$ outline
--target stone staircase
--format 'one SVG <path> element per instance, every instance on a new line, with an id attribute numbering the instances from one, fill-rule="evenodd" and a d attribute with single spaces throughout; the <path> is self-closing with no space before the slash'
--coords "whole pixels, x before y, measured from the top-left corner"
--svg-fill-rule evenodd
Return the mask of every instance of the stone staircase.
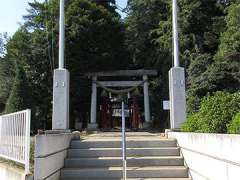
<path id="1" fill-rule="evenodd" d="M 159 134 L 143 133 L 127 133 L 127 179 L 132 180 L 190 180 L 188 173 L 188 168 L 184 166 L 184 159 L 180 154 L 180 150 L 177 146 L 176 140 L 163 138 Z M 61 180 L 120 180 L 122 177 L 122 168 L 121 135 L 120 133 L 97 133 L 86 137 L 80 141 L 72 141 L 65 163 L 65 167 L 61 171 Z"/>

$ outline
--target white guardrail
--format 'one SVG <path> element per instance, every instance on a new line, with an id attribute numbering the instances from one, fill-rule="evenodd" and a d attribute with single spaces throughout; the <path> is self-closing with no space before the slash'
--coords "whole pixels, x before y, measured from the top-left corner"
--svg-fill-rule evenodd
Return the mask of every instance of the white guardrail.
<path id="1" fill-rule="evenodd" d="M 8 114 L 0 116 L 0 157 L 2 157 L 22 164 L 25 165 L 25 173 L 27 174 L 29 173 L 30 149 L 30 126 L 31 114 L 31 110 L 27 109 L 29 110 L 26 110 L 10 114 Z"/>

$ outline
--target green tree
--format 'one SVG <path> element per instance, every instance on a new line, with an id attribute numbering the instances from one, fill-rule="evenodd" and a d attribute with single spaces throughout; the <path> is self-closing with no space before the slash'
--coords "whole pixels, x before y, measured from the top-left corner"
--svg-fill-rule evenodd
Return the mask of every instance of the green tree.
<path id="1" fill-rule="evenodd" d="M 9 38 L 7 34 L 8 33 L 0 33 L 0 57 L 3 57 L 5 53 L 5 46 Z"/>
<path id="2" fill-rule="evenodd" d="M 170 5 L 168 1 L 160 0 L 154 0 L 150 1 L 146 0 L 129 0 L 128 11 L 129 16 L 126 18 L 127 34 L 127 38 L 126 42 L 132 58 L 132 63 L 130 64 L 130 68 L 134 68 L 157 69 L 161 78 L 158 77 L 150 83 L 151 88 L 151 106 L 152 114 L 155 119 L 154 126 L 157 127 L 163 128 L 167 126 L 168 122 L 167 123 L 168 112 L 162 110 L 162 105 L 161 101 L 168 99 L 168 85 L 165 83 L 168 82 L 168 70 L 170 69 L 172 60 L 171 59 L 171 49 L 165 46 L 170 41 L 171 43 L 171 35 L 170 38 L 164 39 L 164 44 L 160 44 L 158 40 L 162 40 L 162 34 L 164 34 L 163 30 L 159 30 L 159 23 L 164 22 L 168 20 L 170 15 Z M 168 28 L 167 33 L 171 33 Z"/>
<path id="3" fill-rule="evenodd" d="M 193 112 L 198 110 L 200 99 L 204 96 L 210 93 L 211 94 L 217 91 L 222 91 L 235 92 L 239 91 L 240 84 L 239 61 L 239 54 L 237 49 L 239 41 L 237 37 L 239 33 L 238 32 L 238 13 L 239 5 L 238 1 L 232 1 L 230 6 L 226 9 L 228 13 L 224 18 L 226 26 L 224 29 L 226 29 L 221 35 L 219 39 L 219 46 L 217 51 L 213 51 L 216 55 L 209 54 L 203 56 L 199 55 L 191 61 L 191 63 L 188 69 L 188 83 L 189 87 L 188 94 L 188 106 L 189 112 Z"/>
<path id="4" fill-rule="evenodd" d="M 9 97 L 7 101 L 5 109 L 5 113 L 11 113 L 19 111 L 26 109 L 31 108 L 31 104 L 30 101 L 31 97 L 28 90 L 29 88 L 28 81 L 26 77 L 25 73 L 21 65 L 16 62 L 16 73 L 12 89 Z"/>
<path id="5" fill-rule="evenodd" d="M 74 0 L 69 3 L 66 9 L 66 56 L 67 66 L 71 73 L 71 107 L 72 105 L 71 111 L 73 115 L 75 111 L 80 112 L 82 117 L 87 117 L 86 113 L 90 111 L 90 107 L 91 85 L 90 81 L 85 78 L 80 76 L 87 72 L 104 71 L 108 70 L 125 69 L 128 65 L 129 62 L 127 49 L 124 41 L 125 37 L 125 25 L 120 21 L 120 16 L 114 13 L 107 8 L 103 6 L 92 3 L 86 0 Z"/>
<path id="6" fill-rule="evenodd" d="M 16 32 L 16 34 L 11 38 L 10 38 L 5 46 L 5 54 L 0 63 L 0 87 L 1 85 L 0 92 L 0 96 L 1 112 L 4 111 L 5 107 L 15 80 L 16 72 L 17 70 L 15 64 L 21 62 L 17 60 L 22 59 L 21 68 L 26 59 L 27 51 L 26 45 L 25 47 L 24 45 L 25 37 L 22 37 L 23 32 L 24 31 L 20 30 Z"/>
<path id="7" fill-rule="evenodd" d="M 1 71 L 0 74 L 0 82 L 6 80 L 5 74 L 8 73 L 8 69 L 10 69 L 12 81 L 9 85 L 0 90 L 0 99 L 8 112 L 19 109 L 24 109 L 30 102 L 33 116 L 33 121 L 32 125 L 35 130 L 39 128 L 51 129 L 52 105 L 52 77 L 53 69 L 57 67 L 58 43 L 58 30 L 59 0 L 51 0 L 43 3 L 35 1 L 29 4 L 28 14 L 24 16 L 25 22 L 10 40 L 7 44 L 7 50 L 4 63 L 9 67 L 1 78 Z M 106 70 L 123 69 L 127 66 L 128 56 L 124 40 L 125 32 L 125 26 L 121 21 L 120 16 L 116 13 L 114 4 L 107 1 L 104 3 L 97 2 L 97 3 L 85 0 L 75 0 L 66 2 L 66 65 L 71 73 L 71 119 L 75 118 L 75 111 L 85 114 L 89 111 L 90 97 L 90 82 L 84 75 L 85 72 Z M 25 94 L 33 101 L 25 102 Z M 24 86 L 27 81 L 28 89 Z M 21 88 L 26 90 L 24 95 Z M 7 88 L 12 91 L 7 93 Z M 15 62 L 20 66 L 14 66 Z M 0 68 L 4 66 L 0 63 Z"/>
<path id="8" fill-rule="evenodd" d="M 133 58 L 133 67 L 138 68 L 153 68 L 159 70 L 160 80 L 158 78 L 152 82 L 152 91 L 153 96 L 152 100 L 153 106 L 153 112 L 160 124 L 164 124 L 166 121 L 167 114 L 163 115 L 165 112 L 158 110 L 162 108 L 159 102 L 168 98 L 168 71 L 172 65 L 172 32 L 171 1 L 163 1 L 155 0 L 151 1 L 143 0 L 130 0 L 128 10 L 129 15 L 126 20 L 128 37 L 127 41 L 129 49 Z M 188 0 L 183 0 L 178 2 L 179 8 L 179 27 L 180 57 L 181 65 L 187 69 L 187 80 L 188 98 L 192 102 L 188 101 L 189 107 L 189 113 L 198 107 L 201 97 L 197 95 L 193 97 L 195 90 L 196 82 L 199 76 L 206 71 L 208 67 L 213 61 L 213 57 L 217 50 L 220 41 L 219 40 L 220 34 L 224 31 L 225 25 L 224 16 L 225 18 L 225 10 L 227 6 L 226 2 L 213 0 L 208 1 L 202 0 L 196 0 L 192 1 Z M 194 97 L 197 97 L 197 101 L 194 101 Z"/>
<path id="9" fill-rule="evenodd" d="M 200 60 L 198 61 L 194 61 L 198 64 L 193 64 L 192 62 L 189 68 L 189 75 L 188 80 L 191 82 L 187 82 L 190 84 L 190 88 L 188 90 L 188 112 L 191 113 L 197 111 L 199 108 L 200 102 L 202 97 L 206 96 L 208 94 L 212 94 L 217 91 L 225 91 L 233 93 L 233 92 L 237 92 L 239 91 L 240 83 L 240 76 L 239 69 L 240 63 L 238 59 L 229 59 L 213 62 L 211 65 L 211 61 L 208 61 L 207 57 L 201 62 Z M 208 62 L 210 64 L 206 67 L 208 68 L 202 68 L 200 63 L 204 63 L 204 67 Z M 206 71 L 201 72 L 201 69 Z M 196 69 L 199 73 L 198 73 L 194 70 Z"/>
<path id="10" fill-rule="evenodd" d="M 228 133 L 236 134 L 240 134 L 240 112 L 236 114 L 228 126 Z"/>
<path id="11" fill-rule="evenodd" d="M 215 57 L 216 60 L 223 60 L 229 57 L 234 57 L 234 56 L 239 58 L 240 50 L 240 34 L 239 30 L 240 26 L 240 2 L 238 1 L 237 1 L 231 5 L 228 9 L 228 14 L 226 18 L 225 19 L 227 26 L 226 30 L 222 35 L 220 40 L 221 42 L 219 49 Z"/>
<path id="12" fill-rule="evenodd" d="M 134 66 L 140 68 L 151 68 L 158 63 L 160 57 L 163 56 L 159 51 L 158 47 L 154 41 L 157 36 L 153 31 L 159 27 L 159 22 L 167 20 L 169 16 L 169 3 L 165 1 L 159 0 L 148 1 L 146 0 L 141 1 L 139 0 L 130 0 L 128 7 L 128 13 L 129 15 L 126 20 L 127 28 L 127 33 L 128 37 L 127 39 L 128 47 L 131 53 L 133 60 Z"/>
<path id="13" fill-rule="evenodd" d="M 6 51 L 6 45 L 9 39 L 7 33 L 2 33 L 4 34 L 0 34 L 0 112 L 1 114 L 4 110 L 6 102 L 9 96 L 9 89 L 11 89 L 12 84 L 13 80 L 13 76 L 12 63 L 10 60 L 5 57 Z"/>
<path id="14" fill-rule="evenodd" d="M 120 21 L 120 17 L 113 14 L 103 7 L 98 5 L 94 3 L 90 3 L 86 0 L 75 0 L 70 3 L 67 7 L 66 12 L 66 43 L 67 63 L 72 73 L 76 73 L 90 71 L 95 71 L 120 69 L 124 69 L 128 64 L 128 60 L 126 57 L 126 47 L 124 44 L 124 25 Z"/>
<path id="15" fill-rule="evenodd" d="M 228 5 L 222 1 L 211 0 L 205 1 L 207 0 L 183 0 L 179 1 L 180 13 L 179 12 L 180 20 L 179 18 L 182 37 L 186 43 L 183 47 L 184 47 L 184 51 L 189 50 L 193 53 L 209 53 L 213 55 L 216 51 L 219 44 L 219 39 L 221 32 L 223 32 L 225 27 L 225 23 L 224 19 L 225 15 L 225 7 Z"/>
<path id="16" fill-rule="evenodd" d="M 9 90 L 10 90 L 14 81 L 14 70 L 12 68 L 13 63 L 6 58 L 0 58 L 0 113 L 2 113 L 4 111 L 7 100 L 9 96 L 10 92 Z"/>
<path id="17" fill-rule="evenodd" d="M 208 96 L 204 97 L 201 103 L 199 111 L 191 115 L 183 126 L 183 130 L 186 131 L 194 132 L 215 133 L 227 133 L 229 124 L 230 124 L 234 116 L 239 112 L 240 106 L 240 93 L 233 93 L 233 94 L 225 92 L 217 92 L 212 95 L 213 96 Z"/>

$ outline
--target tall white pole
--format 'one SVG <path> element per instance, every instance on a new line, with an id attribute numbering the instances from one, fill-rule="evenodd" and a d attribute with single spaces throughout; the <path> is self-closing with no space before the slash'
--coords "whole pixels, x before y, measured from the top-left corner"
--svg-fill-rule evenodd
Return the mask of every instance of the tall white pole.
<path id="1" fill-rule="evenodd" d="M 65 35 L 64 4 L 64 0 L 60 0 L 60 7 L 59 14 L 60 12 L 59 25 L 59 68 L 54 70 L 53 89 L 53 110 L 52 129 L 55 130 L 68 130 L 69 128 L 69 94 L 70 82 L 69 84 L 70 79 L 70 75 L 68 70 L 64 68 L 64 51 L 65 39 Z"/>
<path id="2" fill-rule="evenodd" d="M 63 69 L 64 67 L 64 57 L 65 41 L 65 25 L 64 8 L 64 0 L 60 0 L 60 10 L 59 27 L 59 69 Z"/>
<path id="3" fill-rule="evenodd" d="M 170 107 L 170 124 L 172 129 L 179 129 L 183 126 L 182 125 L 186 120 L 186 104 L 185 83 L 185 75 L 184 68 L 180 67 L 179 58 L 179 53 L 178 32 L 178 23 L 177 19 L 178 15 L 177 13 L 178 9 L 177 4 L 177 0 L 172 0 L 172 15 L 173 23 L 172 21 L 173 27 L 173 36 L 174 56 L 174 66 L 169 72 L 169 87 Z"/>
<path id="4" fill-rule="evenodd" d="M 177 9 L 178 9 L 177 6 L 177 0 L 172 0 L 172 11 L 173 15 L 172 13 L 173 27 L 173 37 L 174 53 L 174 67 L 178 67 L 180 66 L 179 61 L 179 50 L 178 35 L 178 23 L 177 16 L 178 18 Z"/>

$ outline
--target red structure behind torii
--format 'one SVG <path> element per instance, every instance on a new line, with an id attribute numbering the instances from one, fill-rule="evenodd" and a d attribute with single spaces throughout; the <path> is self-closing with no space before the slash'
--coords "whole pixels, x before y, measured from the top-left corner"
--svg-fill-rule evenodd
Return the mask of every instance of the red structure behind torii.
<path id="1" fill-rule="evenodd" d="M 88 77 L 92 79 L 92 86 L 91 107 L 91 113 L 90 124 L 88 124 L 88 129 L 97 129 L 98 125 L 96 120 L 97 110 L 97 88 L 100 87 L 104 88 L 111 87 L 126 87 L 143 86 L 144 98 L 144 106 L 145 122 L 146 124 L 150 123 L 150 115 L 149 94 L 149 87 L 148 78 L 151 76 L 155 76 L 158 74 L 156 70 L 145 70 L 141 69 L 139 70 L 123 70 L 104 72 L 95 72 L 86 74 Z M 112 77 L 110 78 L 117 77 L 126 78 L 127 76 L 128 80 L 131 76 L 132 80 L 134 77 L 134 80 L 122 81 L 102 81 L 104 80 L 98 81 L 98 77 L 100 79 L 107 78 Z M 141 80 L 135 80 L 140 77 L 141 77 Z"/>

